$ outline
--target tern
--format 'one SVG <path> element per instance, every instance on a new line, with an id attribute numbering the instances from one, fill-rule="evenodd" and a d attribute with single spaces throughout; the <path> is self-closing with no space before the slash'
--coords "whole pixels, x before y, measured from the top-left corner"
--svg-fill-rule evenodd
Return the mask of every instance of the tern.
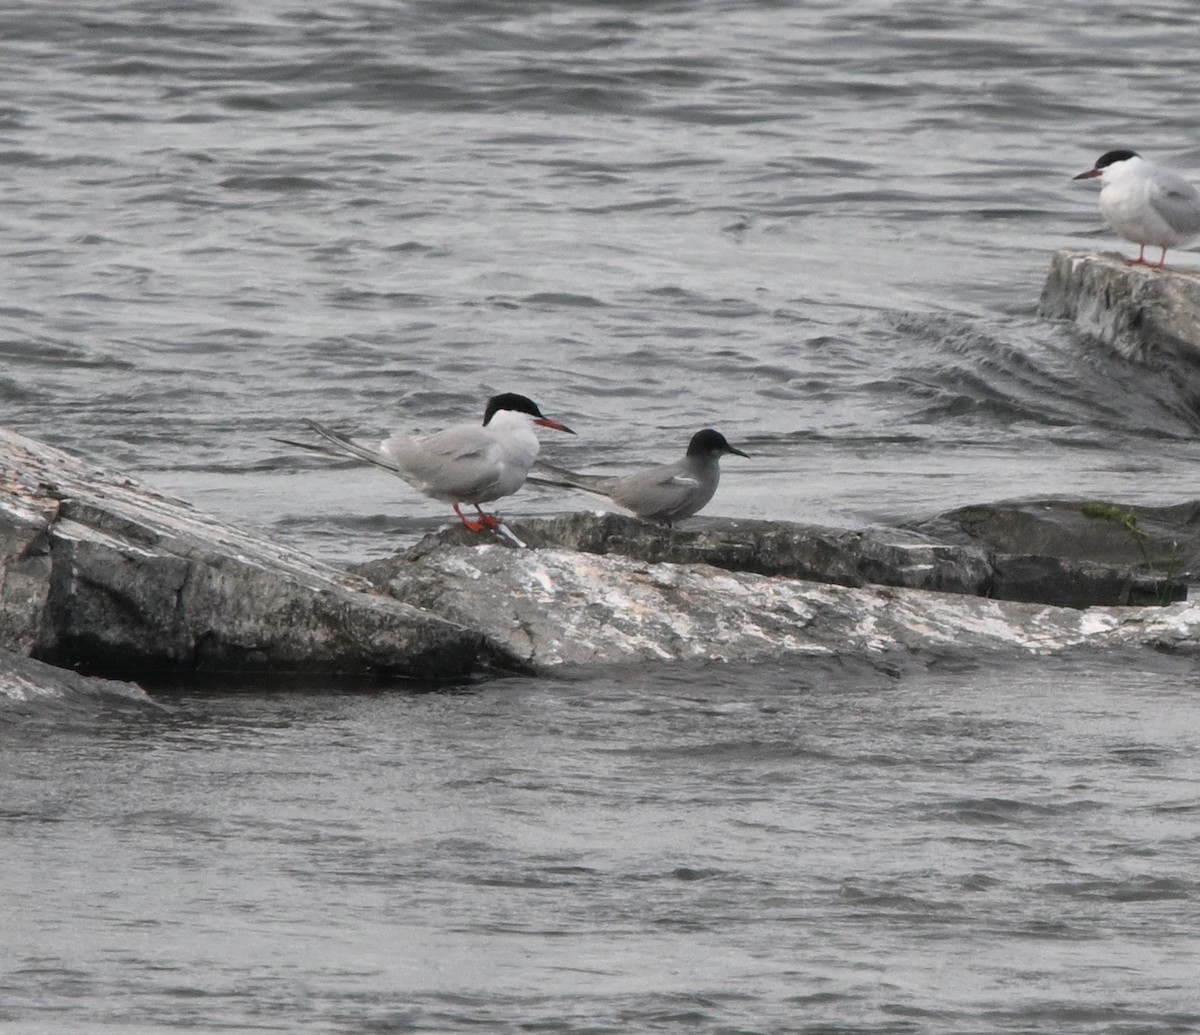
<path id="1" fill-rule="evenodd" d="M 398 433 L 376 444 L 359 441 L 309 419 L 307 426 L 330 443 L 333 448 L 304 446 L 325 453 L 351 456 L 391 471 L 427 497 L 450 503 L 463 524 L 474 533 L 487 529 L 507 531 L 498 517 L 483 511 L 480 505 L 513 494 L 523 486 L 540 448 L 535 426 L 575 434 L 568 426 L 544 416 L 534 402 L 521 394 L 505 393 L 489 398 L 481 425 L 463 423 L 420 438 Z M 472 504 L 478 513 L 477 521 L 461 513 L 460 504 Z M 290 445 L 304 445 L 279 439 Z"/>
<path id="2" fill-rule="evenodd" d="M 730 445 L 722 434 L 712 429 L 703 429 L 692 436 L 684 458 L 676 462 L 620 476 L 608 476 L 577 473 L 539 461 L 529 479 L 533 483 L 578 489 L 602 496 L 643 519 L 670 526 L 697 513 L 711 500 L 718 486 L 720 475 L 719 460 L 722 455 L 731 454 L 749 458 L 748 454 Z"/>
<path id="3" fill-rule="evenodd" d="M 1074 179 L 1099 179 L 1101 184 L 1099 203 L 1101 211 L 1110 226 L 1124 238 L 1140 245 L 1137 260 L 1126 260 L 1132 265 L 1151 265 L 1159 270 L 1163 267 L 1167 250 L 1185 245 L 1200 235 L 1200 190 L 1176 173 L 1153 164 L 1132 150 L 1111 150 L 1102 155 L 1091 169 L 1077 175 Z M 1148 244 L 1161 248 L 1160 260 L 1155 264 L 1146 264 L 1144 249 Z"/>

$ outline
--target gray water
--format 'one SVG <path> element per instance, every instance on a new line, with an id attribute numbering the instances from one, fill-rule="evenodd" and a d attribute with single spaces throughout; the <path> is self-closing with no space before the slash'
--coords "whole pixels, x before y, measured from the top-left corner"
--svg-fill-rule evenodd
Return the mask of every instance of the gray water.
<path id="1" fill-rule="evenodd" d="M 715 425 L 754 459 L 730 458 L 710 512 L 856 526 L 919 519 L 963 503 L 1054 494 L 1160 504 L 1195 498 L 1196 405 L 1163 374 L 1128 365 L 1095 343 L 1033 315 L 1051 250 L 1119 247 L 1075 173 L 1122 145 L 1196 175 L 1194 7 L 1183 0 L 1113 10 L 1086 3 L 606 3 L 45 3 L 0 8 L 0 396 L 5 425 L 140 475 L 212 511 L 338 563 L 389 554 L 446 522 L 447 510 L 378 472 L 308 459 L 270 440 L 300 435 L 306 415 L 367 436 L 477 418 L 487 394 L 521 390 L 580 433 L 544 443 L 547 457 L 569 466 L 611 470 L 675 457 L 696 428 Z M 665 1031 L 1162 1032 L 1197 1030 L 1197 684 L 1191 664 L 1147 654 L 1061 658 L 892 658 L 488 680 L 464 687 L 151 688 L 156 705 L 78 697 L 0 707 L 0 1026 L 23 1031 Z M 580 502 L 529 487 L 503 505 L 511 515 L 553 512 Z"/>
<path id="2" fill-rule="evenodd" d="M 626 1032 L 1182 1032 L 1200 1029 L 1197 989 L 1200 697 L 1192 664 L 1130 656 L 1081 667 L 1069 658 L 1010 663 L 848 661 L 495 683 L 439 693 L 245 695 L 234 692 L 176 699 L 169 715 L 122 710 L 88 724 L 28 720 L 4 739 L 5 959 L 0 1002 L 15 1031 Z"/>

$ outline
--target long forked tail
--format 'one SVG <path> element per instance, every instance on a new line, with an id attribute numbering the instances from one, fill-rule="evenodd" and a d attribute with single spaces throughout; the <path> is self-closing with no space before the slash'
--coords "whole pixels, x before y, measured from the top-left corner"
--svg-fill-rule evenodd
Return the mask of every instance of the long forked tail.
<path id="1" fill-rule="evenodd" d="M 578 473 L 539 460 L 534 463 L 533 472 L 525 479 L 530 483 L 582 490 L 604 496 L 608 495 L 607 487 L 612 481 L 611 477 Z"/>
<path id="2" fill-rule="evenodd" d="M 370 444 L 358 441 L 313 420 L 304 420 L 307 426 L 327 441 L 327 445 L 302 443 L 285 439 L 274 439 L 274 441 L 327 455 L 340 457 L 349 456 L 372 464 L 393 472 L 399 472 L 398 465 L 375 446 Z"/>

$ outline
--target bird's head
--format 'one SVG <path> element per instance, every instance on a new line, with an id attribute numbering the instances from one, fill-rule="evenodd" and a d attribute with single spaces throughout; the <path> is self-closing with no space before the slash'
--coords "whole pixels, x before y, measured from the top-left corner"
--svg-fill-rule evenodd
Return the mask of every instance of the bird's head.
<path id="1" fill-rule="evenodd" d="M 1136 152 L 1126 149 L 1109 150 L 1098 158 L 1092 168 L 1072 178 L 1075 179 L 1090 179 L 1099 178 L 1103 184 L 1139 165 L 1144 160 Z"/>
<path id="2" fill-rule="evenodd" d="M 483 425 L 487 427 L 498 413 L 508 412 L 527 415 L 535 425 L 573 434 L 573 430 L 561 423 L 544 416 L 536 404 L 528 397 L 515 393 L 503 393 L 489 399 L 484 413 Z"/>
<path id="3" fill-rule="evenodd" d="M 748 454 L 730 445 L 724 436 L 716 430 L 709 428 L 695 433 L 689 442 L 687 456 L 709 455 L 718 457 L 724 454 L 732 454 L 750 458 Z"/>

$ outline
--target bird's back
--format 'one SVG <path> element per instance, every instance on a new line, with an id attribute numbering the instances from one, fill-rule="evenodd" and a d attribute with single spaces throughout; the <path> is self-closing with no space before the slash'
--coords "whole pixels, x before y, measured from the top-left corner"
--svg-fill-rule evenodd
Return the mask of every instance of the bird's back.
<path id="1" fill-rule="evenodd" d="M 1158 169 L 1149 189 L 1150 203 L 1181 239 L 1178 243 L 1200 234 L 1200 190 L 1180 175 L 1168 170 Z"/>
<path id="2" fill-rule="evenodd" d="M 400 476 L 428 496 L 448 502 L 484 503 L 515 493 L 524 482 L 537 451 L 537 438 L 527 426 L 506 429 L 480 425 L 458 425 L 424 437 L 396 435 L 381 443 L 380 452 L 395 463 Z"/>
<path id="3" fill-rule="evenodd" d="M 1104 185 L 1100 197 L 1100 207 L 1108 222 L 1125 238 L 1140 244 L 1149 244 L 1166 248 L 1184 244 L 1200 233 L 1200 191 L 1180 175 L 1141 160 Z"/>
<path id="4" fill-rule="evenodd" d="M 689 457 L 682 461 L 613 479 L 608 493 L 614 502 L 645 520 L 673 523 L 694 515 L 710 501 L 716 490 L 719 479 L 719 465 L 714 458 Z"/>

